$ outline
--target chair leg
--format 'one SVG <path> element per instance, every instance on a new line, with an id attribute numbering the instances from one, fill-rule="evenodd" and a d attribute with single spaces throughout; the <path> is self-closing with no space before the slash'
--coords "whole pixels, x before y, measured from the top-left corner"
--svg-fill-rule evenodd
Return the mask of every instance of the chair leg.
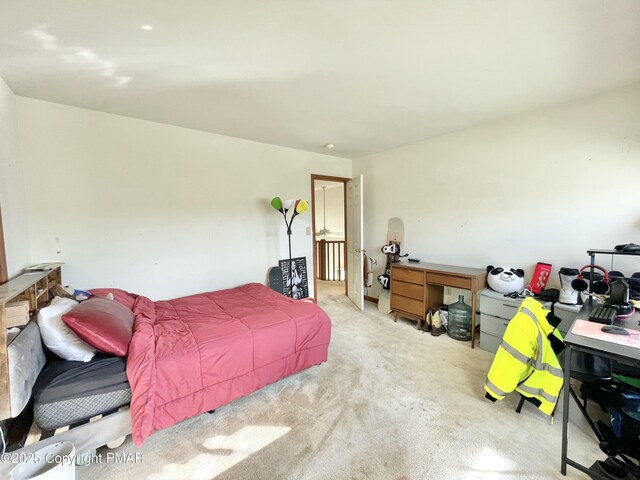
<path id="1" fill-rule="evenodd" d="M 600 442 L 605 440 L 591 419 L 586 409 L 586 406 L 583 406 L 579 398 L 571 386 L 572 385 L 568 385 L 569 390 L 571 395 L 575 401 L 578 407 L 587 421 L 590 427 Z"/>
<path id="2" fill-rule="evenodd" d="M 521 395 L 520 398 L 518 405 L 516 409 L 516 413 L 520 414 L 521 412 L 521 410 L 525 401 L 525 397 Z"/>

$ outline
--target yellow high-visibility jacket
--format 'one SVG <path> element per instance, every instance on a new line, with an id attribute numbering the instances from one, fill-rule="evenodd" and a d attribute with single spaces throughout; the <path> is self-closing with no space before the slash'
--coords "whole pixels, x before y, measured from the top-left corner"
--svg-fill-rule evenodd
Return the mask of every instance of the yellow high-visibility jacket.
<path id="1" fill-rule="evenodd" d="M 515 390 L 533 401 L 541 411 L 548 415 L 553 414 L 563 382 L 563 372 L 548 336 L 553 334 L 562 342 L 562 337 L 547 320 L 548 311 L 543 308 L 542 304 L 532 298 L 525 298 L 518 311 L 508 325 L 485 382 L 485 391 L 494 399 L 500 400 Z"/>

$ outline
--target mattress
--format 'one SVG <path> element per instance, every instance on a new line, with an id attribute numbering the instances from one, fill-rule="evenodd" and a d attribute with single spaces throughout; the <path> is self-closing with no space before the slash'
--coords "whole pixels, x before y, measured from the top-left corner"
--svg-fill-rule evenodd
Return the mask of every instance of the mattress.
<path id="1" fill-rule="evenodd" d="M 34 420 L 42 430 L 52 430 L 68 425 L 85 421 L 96 415 L 107 413 L 129 403 L 131 399 L 131 391 L 126 374 L 126 358 L 98 355 L 88 362 L 57 360 L 51 363 L 42 371 L 34 387 Z"/>
<path id="2" fill-rule="evenodd" d="M 32 393 L 32 388 L 46 361 L 45 353 L 43 349 L 40 333 L 37 324 L 33 321 L 28 323 L 24 329 L 11 342 L 8 347 L 9 386 L 10 390 L 11 410 L 13 416 L 18 415 L 28 403 Z"/>

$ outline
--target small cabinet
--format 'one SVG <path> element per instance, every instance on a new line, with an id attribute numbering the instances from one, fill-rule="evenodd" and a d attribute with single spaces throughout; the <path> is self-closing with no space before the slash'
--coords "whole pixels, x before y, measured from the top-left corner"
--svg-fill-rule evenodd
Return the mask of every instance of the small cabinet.
<path id="1" fill-rule="evenodd" d="M 496 353 L 510 320 L 516 313 L 521 304 L 523 299 L 514 299 L 507 297 L 500 293 L 487 288 L 480 292 L 480 329 L 481 333 L 480 342 L 480 348 L 492 353 Z M 575 319 L 580 309 L 581 305 L 564 305 L 556 302 L 554 309 L 554 313 L 562 320 L 558 328 L 561 334 L 565 335 Z M 548 302 L 543 304 L 544 308 L 549 309 L 552 305 Z"/>
<path id="2" fill-rule="evenodd" d="M 480 292 L 480 348 L 492 353 L 496 353 L 509 322 L 515 315 L 523 299 L 514 299 L 504 296 L 503 294 L 490 289 L 485 289 Z"/>
<path id="3" fill-rule="evenodd" d="M 559 324 L 558 329 L 563 337 L 567 334 L 583 305 L 567 305 L 556 303 L 554 309 L 555 315 L 562 319 L 561 323 Z"/>

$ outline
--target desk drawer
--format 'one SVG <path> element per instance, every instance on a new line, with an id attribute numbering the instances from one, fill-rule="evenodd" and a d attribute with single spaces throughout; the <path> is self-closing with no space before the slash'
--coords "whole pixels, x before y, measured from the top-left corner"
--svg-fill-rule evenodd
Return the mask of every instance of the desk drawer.
<path id="1" fill-rule="evenodd" d="M 480 316 L 481 333 L 489 333 L 496 336 L 502 338 L 507 327 L 509 322 L 509 320 L 481 313 Z"/>
<path id="2" fill-rule="evenodd" d="M 469 290 L 471 289 L 471 279 L 450 275 L 438 273 L 432 273 L 428 272 L 427 275 L 427 283 L 432 284 L 438 285 L 442 285 Z"/>
<path id="3" fill-rule="evenodd" d="M 398 280 L 416 284 L 423 285 L 424 283 L 424 273 L 421 271 L 412 270 L 403 268 L 395 267 L 392 266 L 391 273 L 392 285 L 394 280 Z"/>
<path id="4" fill-rule="evenodd" d="M 391 294 L 391 309 L 394 310 L 405 312 L 420 316 L 422 318 L 424 318 L 425 310 L 423 301 L 405 297 L 395 294 Z"/>
<path id="5" fill-rule="evenodd" d="M 411 298 L 422 301 L 424 296 L 424 286 L 412 283 L 403 282 L 397 279 L 391 282 L 391 289 L 393 294 Z"/>
<path id="6" fill-rule="evenodd" d="M 492 316 L 510 320 L 516 313 L 522 301 L 517 299 L 511 299 L 507 297 L 497 298 L 493 298 L 488 296 L 482 295 L 480 303 L 481 307 L 480 309 L 483 314 L 487 314 Z"/>
<path id="7" fill-rule="evenodd" d="M 485 350 L 494 354 L 496 353 L 501 343 L 502 338 L 485 332 L 481 332 L 479 343 L 479 347 L 484 350 Z"/>

